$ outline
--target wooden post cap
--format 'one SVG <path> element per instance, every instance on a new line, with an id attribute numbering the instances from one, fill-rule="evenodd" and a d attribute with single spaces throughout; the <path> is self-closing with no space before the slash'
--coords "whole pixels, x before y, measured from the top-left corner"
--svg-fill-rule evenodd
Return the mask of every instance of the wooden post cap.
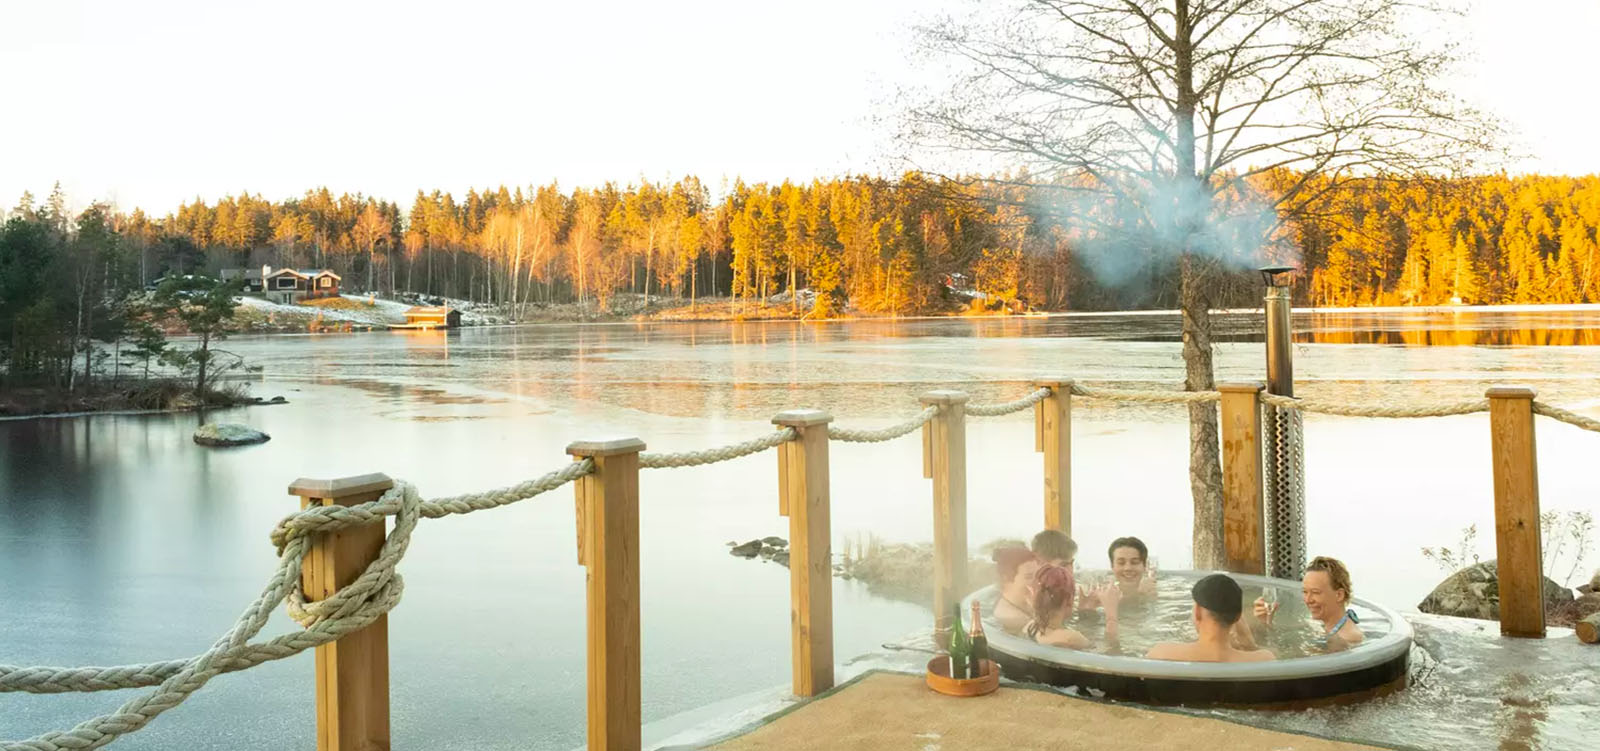
<path id="1" fill-rule="evenodd" d="M 800 428 L 830 423 L 833 419 L 832 415 L 827 411 L 815 409 L 794 409 L 781 412 L 772 418 L 772 423 L 780 426 Z"/>
<path id="2" fill-rule="evenodd" d="M 569 444 L 566 450 L 568 454 L 577 457 L 605 457 L 614 455 L 639 452 L 645 449 L 646 444 L 641 440 L 635 437 L 604 440 L 578 441 Z"/>
<path id="3" fill-rule="evenodd" d="M 1536 392 L 1533 388 L 1509 386 L 1495 386 L 1489 388 L 1486 392 L 1486 396 L 1491 399 L 1498 398 L 1508 398 L 1533 399 L 1536 397 Z"/>
<path id="4" fill-rule="evenodd" d="M 965 392 L 953 390 L 932 390 L 922 394 L 919 398 L 920 403 L 927 405 L 941 405 L 964 404 L 969 400 L 970 396 Z"/>
<path id="5" fill-rule="evenodd" d="M 1032 381 L 1032 384 L 1037 387 L 1046 387 L 1057 388 L 1065 390 L 1070 390 L 1074 383 L 1074 379 L 1056 376 L 1058 377 L 1037 378 Z"/>
<path id="6" fill-rule="evenodd" d="M 1265 384 L 1262 382 L 1226 382 L 1217 384 L 1217 391 L 1225 393 L 1259 393 L 1265 389 Z"/>
<path id="7" fill-rule="evenodd" d="M 338 499 L 351 496 L 387 491 L 394 486 L 394 481 L 384 473 L 369 474 L 335 479 L 321 479 L 301 478 L 296 480 L 288 486 L 288 494 L 308 498 Z"/>

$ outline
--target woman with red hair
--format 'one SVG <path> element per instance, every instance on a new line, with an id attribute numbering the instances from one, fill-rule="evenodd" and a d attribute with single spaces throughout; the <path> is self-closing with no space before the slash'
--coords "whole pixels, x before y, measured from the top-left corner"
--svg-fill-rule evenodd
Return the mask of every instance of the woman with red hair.
<path id="1" fill-rule="evenodd" d="M 994 616 L 1006 631 L 1013 634 L 1020 634 L 1033 617 L 1031 587 L 1036 572 L 1040 564 L 1033 552 L 1023 546 L 997 548 L 991 555 L 996 565 L 999 595 L 993 610 Z"/>
<path id="2" fill-rule="evenodd" d="M 1089 641 L 1082 633 L 1064 625 L 1073 613 L 1076 587 L 1072 571 L 1064 566 L 1046 565 L 1040 568 L 1034 576 L 1032 605 L 1034 616 L 1023 629 L 1023 634 L 1041 644 L 1082 650 L 1089 646 Z M 1106 639 L 1114 644 L 1117 639 L 1117 605 L 1120 598 L 1113 595 L 1105 596 L 1106 620 Z"/>

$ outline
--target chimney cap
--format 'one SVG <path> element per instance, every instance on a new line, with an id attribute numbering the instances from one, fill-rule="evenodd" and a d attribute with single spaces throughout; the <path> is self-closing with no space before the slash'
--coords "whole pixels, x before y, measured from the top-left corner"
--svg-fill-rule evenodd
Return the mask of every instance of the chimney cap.
<path id="1" fill-rule="evenodd" d="M 1286 287 L 1291 286 L 1292 282 L 1290 275 L 1298 271 L 1297 267 L 1289 266 L 1265 266 L 1258 269 L 1267 287 Z"/>

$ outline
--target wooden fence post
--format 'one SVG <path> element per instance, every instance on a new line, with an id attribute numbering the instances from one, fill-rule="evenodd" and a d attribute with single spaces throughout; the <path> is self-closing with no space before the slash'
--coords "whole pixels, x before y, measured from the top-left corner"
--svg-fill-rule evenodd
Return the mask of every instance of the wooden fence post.
<path id="1" fill-rule="evenodd" d="M 587 567 L 587 736 L 589 751 L 637 751 L 642 747 L 640 609 L 639 602 L 639 454 L 646 445 L 635 437 L 608 441 L 583 441 L 571 443 L 566 451 L 577 459 L 591 458 L 595 466 L 594 472 L 578 479 L 575 484 L 579 563 Z"/>
<path id="2" fill-rule="evenodd" d="M 368 626 L 315 649 L 315 687 L 317 718 L 317 746 L 320 751 L 388 751 L 390 747 L 389 667 L 387 641 L 387 613 Z M 385 539 L 387 525 L 381 521 L 324 534 L 313 534 L 302 567 L 302 585 L 307 601 L 322 601 L 354 581 L 377 557 Z M 313 506 L 351 506 L 376 500 L 395 483 L 384 474 L 370 474 L 333 480 L 299 479 L 290 485 L 287 493 L 300 497 L 302 510 Z"/>
<path id="3" fill-rule="evenodd" d="M 1237 573 L 1265 575 L 1266 569 L 1260 394 L 1264 388 L 1264 383 L 1220 383 L 1217 388 L 1221 393 L 1221 424 L 1223 483 L 1223 518 L 1224 569 Z"/>
<path id="4" fill-rule="evenodd" d="M 1071 392 L 1073 381 L 1065 379 L 1035 381 L 1036 388 L 1048 388 L 1052 393 L 1034 406 L 1036 451 L 1043 454 L 1043 480 L 1044 528 L 1059 530 L 1070 537 L 1072 533 L 1071 510 Z"/>
<path id="5" fill-rule="evenodd" d="M 832 603 L 832 574 L 828 424 L 833 420 L 828 412 L 812 409 L 783 411 L 773 418 L 774 425 L 792 428 L 798 433 L 797 439 L 778 446 L 780 512 L 790 519 L 789 564 L 791 579 L 792 686 L 795 696 L 812 697 L 834 686 Z"/>
<path id="6" fill-rule="evenodd" d="M 948 646 L 951 613 L 966 590 L 967 546 L 967 488 L 964 414 L 969 395 L 961 391 L 937 390 L 922 394 L 921 404 L 938 407 L 939 412 L 924 426 L 925 476 L 933 479 L 935 639 L 942 649 Z"/>
<path id="7" fill-rule="evenodd" d="M 1501 631 L 1504 636 L 1543 638 L 1546 634 L 1543 594 L 1542 552 L 1534 423 L 1532 403 L 1536 393 L 1531 389 L 1516 387 L 1493 387 L 1487 390 L 1490 410 L 1497 560 Z"/>

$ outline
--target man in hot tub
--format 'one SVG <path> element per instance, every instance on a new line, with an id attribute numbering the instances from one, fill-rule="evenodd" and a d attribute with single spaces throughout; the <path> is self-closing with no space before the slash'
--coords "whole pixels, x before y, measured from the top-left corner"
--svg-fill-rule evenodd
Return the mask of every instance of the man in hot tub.
<path id="1" fill-rule="evenodd" d="M 1251 662 L 1271 660 L 1276 657 L 1271 651 L 1264 649 L 1239 649 L 1234 646 L 1230 637 L 1243 612 L 1243 591 L 1232 578 L 1222 574 L 1212 574 L 1199 580 L 1192 589 L 1194 604 L 1192 615 L 1198 636 L 1196 641 L 1189 643 L 1161 643 L 1153 647 L 1145 656 L 1150 659 L 1202 662 Z"/>
<path id="2" fill-rule="evenodd" d="M 1122 606 L 1136 606 L 1154 599 L 1156 592 L 1156 583 L 1153 570 L 1148 566 L 1148 548 L 1139 538 L 1130 536 L 1115 539 L 1108 548 L 1108 555 L 1113 581 L 1120 591 Z M 1102 606 L 1097 593 L 1080 586 L 1080 609 L 1089 610 Z"/>

